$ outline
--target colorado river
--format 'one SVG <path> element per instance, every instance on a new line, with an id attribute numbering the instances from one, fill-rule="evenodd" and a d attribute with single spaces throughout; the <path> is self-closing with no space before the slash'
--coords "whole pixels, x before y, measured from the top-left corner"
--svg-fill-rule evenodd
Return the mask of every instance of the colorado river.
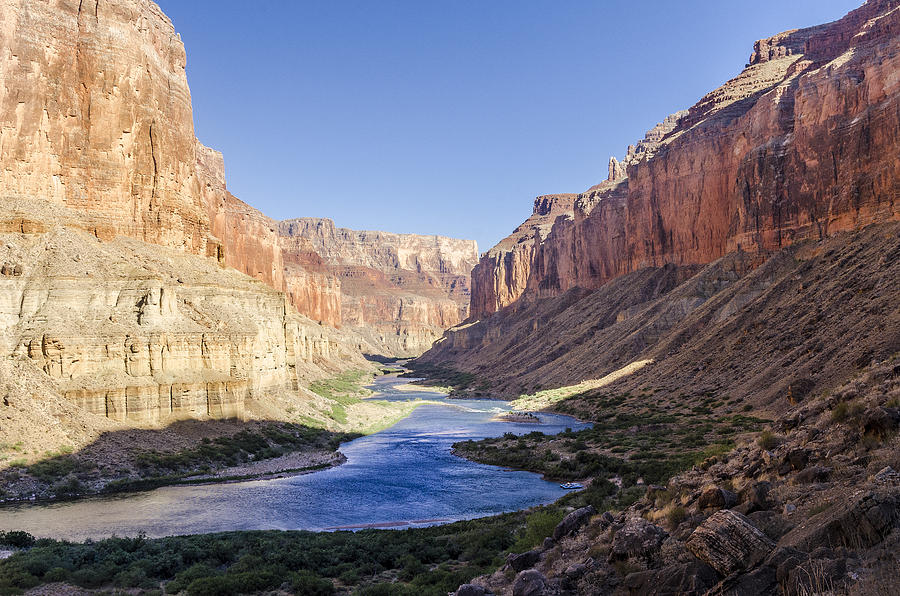
<path id="1" fill-rule="evenodd" d="M 164 487 L 151 491 L 53 504 L 36 504 L 0 509 L 0 530 L 25 530 L 37 536 L 76 540 L 135 535 L 143 531 L 150 537 L 250 529 L 319 530 L 365 527 L 409 527 L 481 517 L 552 502 L 566 492 L 555 483 L 545 481 L 538 475 L 470 462 L 451 454 L 451 445 L 457 441 L 497 436 L 508 432 L 523 434 L 537 430 L 549 434 L 587 426 L 568 416 L 540 413 L 540 424 L 494 421 L 496 415 L 510 409 L 505 401 L 448 399 L 438 394 L 395 390 L 395 386 L 408 381 L 392 376 L 377 378 L 373 387 L 379 400 L 431 400 L 439 403 L 420 406 L 410 416 L 384 431 L 346 443 L 340 449 L 348 459 L 343 465 L 307 475 L 235 483 Z"/>

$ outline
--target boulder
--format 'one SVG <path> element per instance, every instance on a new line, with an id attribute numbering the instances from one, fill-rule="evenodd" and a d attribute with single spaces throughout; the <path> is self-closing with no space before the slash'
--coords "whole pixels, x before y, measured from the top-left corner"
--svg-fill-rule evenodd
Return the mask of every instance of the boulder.
<path id="1" fill-rule="evenodd" d="M 769 556 L 763 564 L 776 570 L 776 581 L 781 585 L 785 585 L 788 580 L 792 570 L 809 559 L 809 555 L 799 550 L 788 547 L 777 547 Z"/>
<path id="2" fill-rule="evenodd" d="M 844 499 L 840 499 L 827 510 L 804 521 L 782 538 L 778 545 L 791 547 L 808 552 L 820 546 L 847 546 L 851 548 L 863 548 L 878 544 L 900 521 L 900 488 L 893 487 L 877 490 L 858 491 Z"/>
<path id="3" fill-rule="evenodd" d="M 544 575 L 534 569 L 530 569 L 521 572 L 517 575 L 513 583 L 512 590 L 513 596 L 543 596 L 547 585 L 547 581 Z"/>
<path id="4" fill-rule="evenodd" d="M 809 464 L 809 452 L 805 449 L 797 448 L 789 451 L 784 455 L 778 472 L 783 475 L 795 471 L 803 470 Z"/>
<path id="5" fill-rule="evenodd" d="M 626 521 L 624 525 L 615 532 L 609 557 L 609 561 L 622 560 L 634 557 L 648 560 L 659 551 L 668 534 L 661 528 L 642 518 L 633 518 Z"/>
<path id="6" fill-rule="evenodd" d="M 507 563 L 514 571 L 519 572 L 533 567 L 540 561 L 540 551 L 536 550 L 532 550 L 521 554 L 509 554 L 507 558 Z"/>
<path id="7" fill-rule="evenodd" d="M 768 482 L 763 481 L 750 483 L 739 492 L 740 512 L 746 515 L 755 511 L 767 510 L 772 509 L 775 505 L 775 501 L 771 493 L 772 485 Z"/>
<path id="8" fill-rule="evenodd" d="M 777 541 L 796 526 L 780 513 L 773 511 L 758 511 L 752 513 L 747 516 L 751 523 L 760 530 L 773 541 Z"/>
<path id="9" fill-rule="evenodd" d="M 873 481 L 879 484 L 892 485 L 900 484 L 900 473 L 896 472 L 892 467 L 888 466 L 876 473 L 873 477 Z"/>
<path id="10" fill-rule="evenodd" d="M 657 569 L 634 573 L 627 576 L 622 583 L 629 594 L 638 595 L 652 594 L 658 596 L 703 595 L 719 581 L 716 573 L 710 566 L 697 562 L 678 564 Z"/>
<path id="11" fill-rule="evenodd" d="M 485 596 L 486 590 L 482 587 L 478 585 L 474 584 L 462 584 L 457 590 L 454 594 L 454 596 Z"/>
<path id="12" fill-rule="evenodd" d="M 806 484 L 826 482 L 828 481 L 831 475 L 832 469 L 824 466 L 810 466 L 797 474 L 795 480 L 800 483 Z"/>
<path id="13" fill-rule="evenodd" d="M 713 568 L 721 575 L 726 576 L 736 571 L 751 569 L 757 565 L 773 550 L 775 543 L 749 521 L 745 516 L 730 510 L 719 510 L 694 531 L 686 543 L 687 548 L 699 559 Z"/>
<path id="14" fill-rule="evenodd" d="M 895 408 L 878 407 L 865 411 L 862 417 L 863 425 L 863 429 L 865 433 L 882 439 L 886 437 L 900 426 L 900 409 Z"/>
<path id="15" fill-rule="evenodd" d="M 592 516 L 596 513 L 596 509 L 592 506 L 588 506 L 576 510 L 570 513 L 558 524 L 553 533 L 553 539 L 558 540 L 575 532 L 589 521 Z"/>
<path id="16" fill-rule="evenodd" d="M 736 494 L 727 490 L 713 487 L 705 490 L 702 492 L 698 501 L 698 506 L 702 509 L 721 509 L 730 508 L 736 505 L 738 500 Z"/>

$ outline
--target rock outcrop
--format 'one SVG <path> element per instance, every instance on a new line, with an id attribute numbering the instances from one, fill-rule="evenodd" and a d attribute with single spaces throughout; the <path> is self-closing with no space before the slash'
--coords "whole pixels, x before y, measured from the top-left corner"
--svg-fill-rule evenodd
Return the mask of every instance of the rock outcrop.
<path id="1" fill-rule="evenodd" d="M 443 332 L 466 318 L 470 299 L 469 276 L 477 258 L 477 247 L 474 241 L 434 236 L 351 230 L 337 227 L 328 219 L 303 218 L 281 222 L 278 228 L 285 251 L 285 258 L 302 253 L 319 255 L 324 269 L 340 282 L 340 301 L 341 324 L 360 334 L 385 355 L 400 356 L 417 356 L 429 348 Z"/>
<path id="2" fill-rule="evenodd" d="M 508 305 L 529 293 L 536 297 L 559 294 L 575 286 L 594 289 L 617 276 L 651 266 L 705 264 L 735 250 L 762 254 L 804 239 L 822 237 L 875 222 L 900 218 L 900 82 L 895 75 L 900 67 L 900 13 L 896 0 L 871 0 L 836 23 L 785 33 L 757 43 L 746 70 L 687 110 L 668 117 L 626 153 L 624 178 L 617 160 L 610 164 L 609 180 L 570 200 L 553 215 L 536 213 L 512 235 L 488 252 L 473 272 L 471 317 L 478 319 Z"/>
<path id="3" fill-rule="evenodd" d="M 536 252 L 548 235 L 557 219 L 570 220 L 574 217 L 575 194 L 539 196 L 534 201 L 533 214 L 509 236 L 483 255 L 471 273 L 471 301 L 470 316 L 475 317 L 496 311 L 515 302 L 523 295 L 530 279 Z"/>

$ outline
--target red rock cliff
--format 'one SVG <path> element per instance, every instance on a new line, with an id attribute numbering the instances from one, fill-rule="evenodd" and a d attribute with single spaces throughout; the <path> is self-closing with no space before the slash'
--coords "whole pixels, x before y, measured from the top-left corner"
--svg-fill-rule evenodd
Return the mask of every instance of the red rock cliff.
<path id="1" fill-rule="evenodd" d="M 150 0 L 119 0 L 111 3 L 92 0 L 1 0 L 0 5 L 0 72 L 3 82 L 0 91 L 0 197 L 49 201 L 81 212 L 80 225 L 107 239 L 120 234 L 198 254 L 216 253 L 195 169 L 195 145 L 190 94 L 185 73 L 185 49 L 170 20 Z"/>
<path id="2" fill-rule="evenodd" d="M 426 350 L 444 331 L 467 317 L 469 299 L 469 274 L 477 258 L 477 246 L 471 241 L 432 236 L 351 230 L 337 227 L 328 219 L 303 218 L 282 222 L 280 228 L 283 243 L 299 243 L 318 256 L 341 283 L 341 311 L 343 324 L 353 329 L 381 348 L 386 354 L 398 356 L 417 356 Z"/>
<path id="3" fill-rule="evenodd" d="M 574 286 L 596 288 L 616 276 L 648 266 L 707 263 L 731 251 L 767 252 L 805 238 L 815 238 L 876 222 L 900 218 L 900 31 L 900 1 L 872 0 L 836 23 L 784 33 L 756 43 L 750 62 L 741 74 L 707 95 L 689 110 L 669 117 L 629 151 L 625 161 L 627 179 L 622 179 L 618 161 L 610 164 L 610 180 L 577 197 L 570 213 L 564 210 L 546 235 L 529 232 L 536 215 L 486 255 L 472 273 L 472 317 L 484 316 L 525 296 L 551 296 Z"/>

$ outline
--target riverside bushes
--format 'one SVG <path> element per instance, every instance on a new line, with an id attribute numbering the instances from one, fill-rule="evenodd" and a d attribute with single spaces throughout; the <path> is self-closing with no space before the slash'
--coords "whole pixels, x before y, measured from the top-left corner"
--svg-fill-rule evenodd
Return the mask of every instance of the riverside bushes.
<path id="1" fill-rule="evenodd" d="M 0 534 L 0 542 L 25 549 L 0 563 L 0 594 L 14 594 L 48 582 L 64 582 L 91 589 L 105 588 L 153 590 L 162 588 L 168 593 L 186 592 L 189 596 L 241 594 L 280 590 L 315 596 L 335 593 L 336 588 L 357 588 L 361 594 L 444 595 L 463 583 L 501 564 L 505 551 L 541 540 L 562 514 L 553 510 L 539 510 L 530 514 L 517 513 L 420 529 L 322 533 L 271 531 L 238 532 L 153 539 L 143 537 L 115 538 L 81 544 L 35 539 L 23 533 Z"/>

